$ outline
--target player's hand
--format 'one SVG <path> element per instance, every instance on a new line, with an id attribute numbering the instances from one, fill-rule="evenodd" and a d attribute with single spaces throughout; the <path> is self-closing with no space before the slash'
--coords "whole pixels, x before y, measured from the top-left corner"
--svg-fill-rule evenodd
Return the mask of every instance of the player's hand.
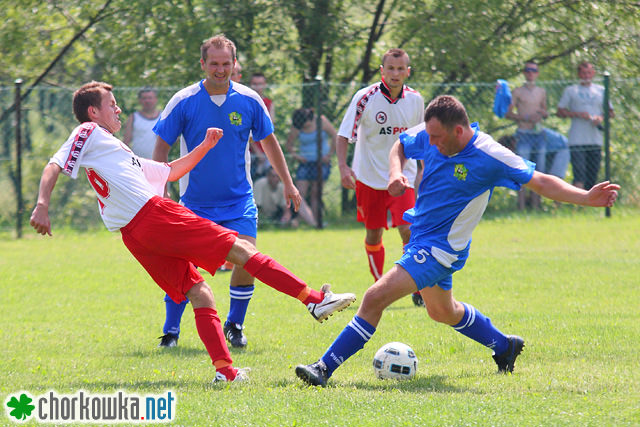
<path id="1" fill-rule="evenodd" d="M 405 192 L 407 188 L 410 188 L 410 184 L 408 178 L 404 175 L 400 175 L 395 177 L 390 177 L 388 185 L 387 190 L 392 197 L 397 197 L 401 195 Z"/>
<path id="2" fill-rule="evenodd" d="M 30 224 L 36 231 L 38 234 L 52 236 L 50 219 L 48 213 L 48 208 L 42 205 L 36 205 L 32 213 L 30 220 Z"/>
<path id="3" fill-rule="evenodd" d="M 341 166 L 340 168 L 341 182 L 343 187 L 349 189 L 356 189 L 355 179 L 356 181 L 356 176 L 352 169 L 348 166 Z"/>
<path id="4" fill-rule="evenodd" d="M 217 145 L 218 141 L 222 138 L 223 134 L 223 130 L 219 128 L 211 127 L 207 129 L 204 141 L 203 142 L 207 148 L 207 149 L 211 149 Z"/>
<path id="5" fill-rule="evenodd" d="M 616 201 L 620 187 L 619 185 L 610 183 L 609 181 L 604 181 L 592 187 L 587 193 L 588 205 L 594 207 L 611 207 Z"/>
<path id="6" fill-rule="evenodd" d="M 284 186 L 284 195 L 286 202 L 286 206 L 288 210 L 291 206 L 292 201 L 293 202 L 294 210 L 297 212 L 300 206 L 302 199 L 300 194 L 297 188 L 292 184 Z"/>

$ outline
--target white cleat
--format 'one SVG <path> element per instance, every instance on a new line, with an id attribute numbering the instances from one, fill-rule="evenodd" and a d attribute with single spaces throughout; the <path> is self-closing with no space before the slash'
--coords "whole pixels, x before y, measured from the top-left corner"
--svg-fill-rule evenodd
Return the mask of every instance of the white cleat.
<path id="1" fill-rule="evenodd" d="M 249 381 L 248 373 L 251 369 L 247 367 L 245 368 L 238 368 L 237 373 L 235 379 L 231 382 L 244 382 Z M 213 380 L 213 383 L 225 382 L 229 381 L 225 375 L 220 372 L 216 372 L 216 376 Z"/>
<path id="2" fill-rule="evenodd" d="M 330 284 L 323 284 L 321 290 L 324 294 L 324 299 L 319 303 L 310 303 L 306 305 L 310 313 L 317 321 L 321 323 L 334 313 L 341 311 L 347 307 L 356 300 L 355 294 L 351 293 L 335 294 L 330 291 Z"/>

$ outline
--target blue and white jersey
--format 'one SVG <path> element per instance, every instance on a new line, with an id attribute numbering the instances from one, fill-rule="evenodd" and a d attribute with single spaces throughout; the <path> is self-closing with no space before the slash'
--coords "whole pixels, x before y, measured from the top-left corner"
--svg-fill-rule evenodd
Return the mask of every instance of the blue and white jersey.
<path id="1" fill-rule="evenodd" d="M 217 221 L 242 217 L 245 202 L 253 197 L 250 173 L 250 161 L 248 141 L 251 132 L 255 141 L 262 140 L 275 130 L 263 101 L 254 90 L 232 81 L 226 96 L 221 96 L 224 101 L 219 105 L 214 102 L 217 96 L 211 97 L 201 81 L 177 92 L 168 103 L 153 130 L 158 136 L 171 145 L 180 137 L 181 141 L 181 156 L 191 151 L 202 142 L 209 127 L 217 127 L 223 129 L 223 136 L 217 144 L 180 182 L 181 201 L 186 207 L 199 209 L 223 208 L 225 218 L 216 218 Z"/>
<path id="2" fill-rule="evenodd" d="M 478 130 L 477 123 L 473 123 L 474 136 L 462 151 L 452 156 L 442 155 L 435 146 L 429 145 L 429 138 L 423 123 L 399 135 L 406 158 L 423 159 L 425 166 L 415 207 L 405 212 L 404 219 L 412 224 L 410 246 L 414 244 L 424 249 L 445 267 L 457 270 L 462 268 L 468 256 L 472 232 L 481 219 L 495 186 L 501 186 L 517 190 L 524 184 L 530 181 L 535 169 L 535 164 L 518 156 L 497 142 L 489 135 Z"/>

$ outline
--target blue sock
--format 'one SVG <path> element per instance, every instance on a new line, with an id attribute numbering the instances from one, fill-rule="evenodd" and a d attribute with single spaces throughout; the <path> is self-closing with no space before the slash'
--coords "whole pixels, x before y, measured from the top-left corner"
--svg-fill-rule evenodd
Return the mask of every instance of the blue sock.
<path id="1" fill-rule="evenodd" d="M 186 305 L 189 301 L 188 299 L 179 304 L 177 304 L 171 300 L 169 296 L 165 295 L 164 301 L 165 301 L 166 316 L 165 323 L 163 329 L 163 334 L 171 333 L 172 334 L 179 335 L 180 331 L 180 326 L 181 318 L 185 309 Z"/>
<path id="2" fill-rule="evenodd" d="M 328 368 L 328 377 L 331 377 L 332 373 L 346 360 L 364 347 L 376 330 L 377 329 L 366 321 L 356 315 L 343 330 L 327 350 L 321 359 Z"/>
<path id="3" fill-rule="evenodd" d="M 249 303 L 254 291 L 254 284 L 249 286 L 230 286 L 230 305 L 226 323 L 236 323 L 242 325 L 244 322 Z"/>
<path id="4" fill-rule="evenodd" d="M 507 350 L 508 346 L 508 340 L 506 336 L 496 328 L 492 324 L 489 318 L 485 316 L 472 306 L 466 303 L 462 303 L 465 309 L 465 313 L 461 321 L 452 327 L 462 334 L 472 339 L 493 350 L 495 354 L 500 354 Z"/>

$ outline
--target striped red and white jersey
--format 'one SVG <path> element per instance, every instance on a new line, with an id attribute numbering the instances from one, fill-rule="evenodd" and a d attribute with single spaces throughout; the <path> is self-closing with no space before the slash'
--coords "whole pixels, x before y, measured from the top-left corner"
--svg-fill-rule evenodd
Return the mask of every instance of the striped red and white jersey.
<path id="1" fill-rule="evenodd" d="M 106 227 L 111 231 L 116 231 L 128 224 L 143 206 L 154 196 L 162 196 L 171 169 L 168 164 L 138 157 L 122 142 L 105 129 L 92 122 L 86 122 L 75 128 L 68 139 L 51 159 L 49 163 L 54 163 L 61 167 L 64 174 L 76 180 L 80 168 L 84 168 L 89 182 L 97 195 L 100 213 Z"/>
<path id="2" fill-rule="evenodd" d="M 360 90 L 354 95 L 341 124 L 338 134 L 346 138 L 355 145 L 352 167 L 357 179 L 371 188 L 382 190 L 387 189 L 389 170 L 389 151 L 402 132 L 418 124 L 423 120 L 424 108 L 424 101 L 420 93 L 405 85 L 399 97 L 395 99 L 391 98 L 389 90 L 383 82 L 378 82 Z M 408 160 L 403 171 L 413 186 L 417 171 L 417 165 L 415 160 Z"/>

